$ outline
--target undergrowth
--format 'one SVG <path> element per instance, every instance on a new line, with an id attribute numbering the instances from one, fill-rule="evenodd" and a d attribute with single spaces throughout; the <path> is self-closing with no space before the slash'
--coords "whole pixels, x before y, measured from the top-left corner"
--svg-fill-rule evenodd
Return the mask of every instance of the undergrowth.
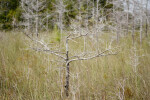
<path id="1" fill-rule="evenodd" d="M 150 50 L 150 38 L 144 40 L 142 46 L 137 39 L 136 43 L 134 48 L 132 44 L 131 36 L 128 36 L 121 39 L 118 45 L 120 48 L 120 52 L 116 55 L 98 58 L 86 61 L 81 61 L 73 62 L 70 66 L 71 75 L 70 84 L 70 93 L 69 100 L 117 100 L 123 98 L 126 100 L 149 100 L 150 96 Z M 19 33 L 6 32 L 8 33 L 0 33 L 0 94 L 0 100 L 64 100 L 65 98 L 64 88 L 65 82 L 65 66 L 59 62 L 57 62 L 58 58 L 52 55 L 34 51 L 30 49 L 28 49 L 28 45 L 31 41 L 26 37 L 22 34 L 18 32 Z M 72 52 L 80 52 L 83 48 L 80 44 L 72 42 L 69 44 Z M 139 58 L 138 59 L 138 64 L 135 72 L 132 62 L 132 57 L 135 58 L 134 50 L 136 50 L 136 54 Z M 60 33 L 56 32 L 56 38 L 53 39 L 53 43 L 61 45 L 60 40 Z M 109 37 L 103 36 L 104 41 L 109 41 Z M 104 42 L 101 46 L 105 47 L 108 42 Z M 92 45 L 89 41 L 89 46 L 92 51 Z M 116 46 L 115 41 L 112 46 Z M 83 40 L 78 39 L 78 42 Z M 49 33 L 45 35 L 50 35 Z"/>

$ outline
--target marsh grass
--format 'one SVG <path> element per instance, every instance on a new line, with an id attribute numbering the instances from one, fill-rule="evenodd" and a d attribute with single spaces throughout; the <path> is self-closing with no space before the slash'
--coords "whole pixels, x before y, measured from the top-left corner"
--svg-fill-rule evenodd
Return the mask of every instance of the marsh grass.
<path id="1" fill-rule="evenodd" d="M 124 100 L 148 100 L 150 97 L 150 51 L 150 46 L 149 42 L 150 38 L 144 39 L 142 47 L 137 39 L 136 42 L 137 55 L 141 56 L 139 59 L 139 64 L 137 67 L 137 72 L 135 73 L 130 63 L 131 49 L 133 48 L 132 41 L 130 36 L 121 39 L 119 45 L 120 49 L 118 54 L 114 56 L 101 57 L 99 58 L 86 61 L 79 61 L 71 63 L 70 68 L 71 73 L 70 86 L 70 95 L 68 99 L 69 100 L 119 100 L 119 95 L 117 94 L 123 95 Z M 31 41 L 25 36 L 19 32 L 14 33 L 10 32 L 5 33 L 0 33 L 0 86 L 0 100 L 65 100 L 66 98 L 64 93 L 65 77 L 65 65 L 58 62 L 54 62 L 60 58 L 58 58 L 52 55 L 34 51 L 29 49 L 26 49 Z M 83 40 L 81 39 L 75 40 L 81 43 L 70 42 L 70 48 L 71 55 L 79 53 L 83 50 Z M 52 34 L 44 34 L 47 38 L 44 40 L 54 44 L 59 44 L 60 46 L 64 46 L 64 44 L 60 42 L 60 35 L 57 34 L 55 35 L 53 31 Z M 106 35 L 102 36 L 103 40 L 108 41 L 99 45 L 102 49 L 106 47 L 106 43 L 110 41 L 108 36 Z M 92 42 L 88 41 L 87 49 L 91 50 L 95 50 L 93 46 L 92 47 Z M 56 36 L 52 42 L 51 40 L 51 36 Z M 116 46 L 115 40 L 111 46 Z M 65 48 L 61 48 L 62 50 Z"/>

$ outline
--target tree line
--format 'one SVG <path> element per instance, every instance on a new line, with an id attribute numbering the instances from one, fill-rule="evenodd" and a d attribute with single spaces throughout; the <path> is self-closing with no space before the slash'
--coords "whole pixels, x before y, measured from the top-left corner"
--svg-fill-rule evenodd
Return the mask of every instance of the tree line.
<path id="1" fill-rule="evenodd" d="M 21 22 L 25 21 L 27 18 L 28 17 L 23 14 L 25 11 L 26 9 L 27 13 L 31 13 L 32 14 L 29 14 L 33 17 L 35 17 L 34 14 L 36 9 L 32 9 L 35 8 L 37 7 L 35 6 L 39 6 L 43 7 L 41 11 L 38 11 L 39 14 L 43 14 L 43 16 L 41 16 L 45 18 L 44 22 L 45 27 L 49 28 L 53 28 L 54 24 L 57 24 L 53 22 L 57 19 L 59 18 L 56 17 L 63 17 L 63 24 L 66 25 L 70 24 L 70 20 L 73 19 L 74 19 L 80 14 L 85 15 L 83 14 L 90 13 L 91 13 L 92 7 L 97 5 L 98 2 L 99 7 L 103 7 L 107 4 L 106 3 L 107 0 L 69 0 L 31 0 L 0 0 L 0 29 L 3 30 L 11 30 L 11 29 L 20 27 Z M 104 8 L 108 8 L 112 7 L 112 4 L 111 4 L 108 6 Z M 27 7 L 29 10 L 33 10 L 33 14 L 32 12 L 27 11 Z M 27 4 L 30 2 L 32 4 Z M 24 8 L 23 7 L 22 9 L 23 5 L 25 5 Z M 61 16 L 61 12 L 62 14 L 64 16 Z M 39 4 L 42 3 L 43 1 L 43 4 Z M 34 18 L 30 18 L 33 19 L 35 19 Z M 95 7 L 94 9 L 96 9 Z M 88 12 L 87 10 L 88 8 Z M 58 19 L 60 20 L 60 18 Z M 47 21 L 49 22 L 46 22 Z"/>
<path id="2" fill-rule="evenodd" d="M 0 0 L 0 29 L 3 30 L 9 30 L 22 28 L 25 29 L 31 30 L 35 29 L 34 30 L 37 35 L 39 30 L 50 30 L 54 28 L 56 25 L 60 30 L 62 34 L 62 30 L 67 28 L 71 26 L 72 24 L 76 23 L 80 24 L 81 27 L 89 27 L 93 26 L 98 27 L 98 23 L 99 25 L 102 21 L 105 26 L 112 31 L 116 31 L 118 40 L 119 42 L 119 33 L 126 33 L 124 34 L 132 33 L 133 43 L 134 41 L 134 37 L 136 29 L 140 29 L 140 36 L 141 40 L 139 41 L 142 41 L 142 32 L 145 31 L 145 36 L 147 37 L 148 36 L 149 14 L 149 0 L 70 0 L 17 0 Z"/>

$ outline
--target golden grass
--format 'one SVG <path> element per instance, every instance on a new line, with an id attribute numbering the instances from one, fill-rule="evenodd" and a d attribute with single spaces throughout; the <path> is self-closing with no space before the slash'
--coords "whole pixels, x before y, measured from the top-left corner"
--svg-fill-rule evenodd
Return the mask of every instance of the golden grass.
<path id="1" fill-rule="evenodd" d="M 119 44 L 120 48 L 119 54 L 111 56 L 103 57 L 98 58 L 86 61 L 79 61 L 71 63 L 70 66 L 71 75 L 70 80 L 70 95 L 68 99 L 71 100 L 75 99 L 76 100 L 119 100 L 119 92 L 121 97 L 124 94 L 123 98 L 126 100 L 148 100 L 150 97 L 150 46 L 149 42 L 150 38 L 144 40 L 142 46 L 140 46 L 138 41 L 138 39 L 136 43 L 137 55 L 142 56 L 139 59 L 139 65 L 137 66 L 137 70 L 136 74 L 133 70 L 132 64 L 130 66 L 131 59 L 130 59 L 132 47 L 132 41 L 130 36 L 121 39 Z M 25 36 L 18 32 L 19 33 L 6 32 L 8 33 L 0 33 L 0 94 L 0 100 L 64 100 L 66 99 L 64 91 L 65 79 L 65 65 L 58 62 L 52 61 L 58 59 L 58 58 L 52 55 L 41 53 L 43 52 L 38 52 L 31 50 L 26 50 L 30 42 Z M 83 40 L 79 39 L 80 43 L 71 42 L 69 48 L 72 54 L 77 53 L 83 51 Z M 52 42 L 61 46 L 65 45 L 63 43 L 59 43 L 58 38 L 53 38 L 53 42 L 47 38 L 58 35 L 46 34 L 47 39 L 45 41 Z M 100 45 L 101 49 L 105 48 L 106 44 L 109 40 L 109 38 L 105 36 L 102 36 L 103 40 L 107 41 Z M 87 49 L 92 50 L 94 49 L 91 42 L 88 40 Z M 115 46 L 115 41 L 112 45 Z M 61 48 L 62 50 L 65 48 Z"/>

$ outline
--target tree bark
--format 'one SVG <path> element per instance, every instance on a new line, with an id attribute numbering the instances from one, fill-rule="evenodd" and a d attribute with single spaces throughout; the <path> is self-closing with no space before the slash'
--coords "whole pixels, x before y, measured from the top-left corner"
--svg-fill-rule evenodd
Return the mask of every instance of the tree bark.
<path id="1" fill-rule="evenodd" d="M 68 63 L 69 59 L 69 52 L 68 43 L 68 39 L 66 39 L 66 78 L 65 91 L 67 98 L 69 95 L 69 81 L 70 75 L 69 62 Z"/>
<path id="2" fill-rule="evenodd" d="M 69 84 L 70 74 L 69 63 L 67 63 L 66 66 L 66 80 L 65 91 L 67 98 L 69 95 Z"/>
<path id="3" fill-rule="evenodd" d="M 134 46 L 135 40 L 134 34 L 135 32 L 135 17 L 134 12 L 135 14 L 134 9 L 135 11 L 135 5 L 133 3 L 133 16 L 132 21 L 133 19 L 132 28 L 132 43 Z"/>
<path id="4" fill-rule="evenodd" d="M 143 10 L 143 6 L 141 6 L 141 9 L 140 14 L 141 14 L 140 18 L 141 16 L 140 21 L 140 45 L 142 42 L 142 38 L 143 26 L 143 15 L 142 14 Z M 143 2 L 141 0 L 141 5 L 143 5 Z"/>
<path id="5" fill-rule="evenodd" d="M 134 46 L 135 40 L 134 36 L 135 30 L 135 20 L 133 16 L 133 20 L 132 33 L 132 43 Z"/>
<path id="6" fill-rule="evenodd" d="M 129 23 L 129 1 L 128 0 L 126 1 L 127 5 L 127 10 L 128 8 L 127 15 L 127 31 L 126 35 L 128 35 L 129 31 L 129 25 L 128 27 Z"/>
<path id="7" fill-rule="evenodd" d="M 119 44 L 119 38 L 120 28 L 120 24 L 117 29 L 117 44 Z"/>
<path id="8" fill-rule="evenodd" d="M 142 38 L 143 26 L 143 20 L 141 15 L 140 24 L 140 43 L 142 43 Z"/>
<path id="9" fill-rule="evenodd" d="M 36 34 L 38 38 L 39 33 L 38 32 L 38 25 L 39 21 L 38 18 L 38 0 L 37 0 L 37 4 L 36 15 Z"/>
<path id="10" fill-rule="evenodd" d="M 146 2 L 146 25 L 145 36 L 148 37 L 148 0 Z"/>

